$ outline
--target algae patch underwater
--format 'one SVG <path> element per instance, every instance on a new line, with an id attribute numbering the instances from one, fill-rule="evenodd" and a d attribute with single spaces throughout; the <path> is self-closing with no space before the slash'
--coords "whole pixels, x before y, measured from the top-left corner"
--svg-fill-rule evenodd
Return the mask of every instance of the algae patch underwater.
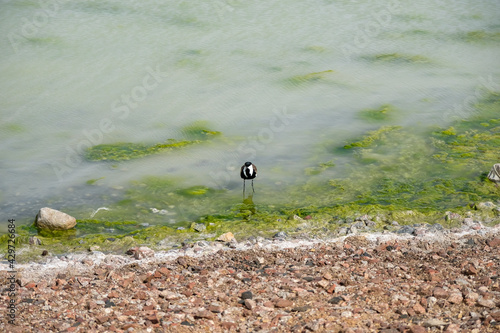
<path id="1" fill-rule="evenodd" d="M 428 128 L 416 129 L 412 127 L 390 126 L 383 126 L 376 130 L 370 131 L 358 139 L 346 144 L 343 148 L 337 147 L 334 152 L 344 151 L 350 153 L 349 174 L 345 177 L 334 178 L 327 181 L 329 185 L 317 184 L 319 191 L 326 194 L 317 201 L 327 205 L 331 203 L 348 203 L 393 205 L 395 209 L 446 210 L 464 206 L 472 202 L 488 200 L 498 200 L 499 194 L 494 185 L 486 180 L 484 174 L 488 172 L 492 165 L 499 162 L 500 154 L 500 102 L 498 94 L 492 93 L 475 106 L 476 111 L 472 117 L 454 122 L 445 128 Z M 314 188 L 314 183 L 309 183 L 308 189 Z"/>
<path id="2" fill-rule="evenodd" d="M 88 148 L 85 153 L 86 159 L 90 161 L 121 161 L 145 157 L 150 155 L 178 149 L 188 146 L 201 143 L 209 140 L 222 134 L 219 132 L 208 129 L 205 122 L 196 122 L 185 127 L 180 131 L 185 135 L 185 140 L 170 139 L 162 143 L 150 145 L 139 143 L 134 143 L 122 142 L 106 144 L 101 144 Z"/>

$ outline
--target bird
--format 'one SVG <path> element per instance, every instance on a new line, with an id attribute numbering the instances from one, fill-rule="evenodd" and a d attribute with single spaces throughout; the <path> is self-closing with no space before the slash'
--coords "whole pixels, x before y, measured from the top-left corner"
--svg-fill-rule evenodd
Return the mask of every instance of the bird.
<path id="1" fill-rule="evenodd" d="M 497 187 L 498 187 L 498 183 L 500 183 L 500 164 L 495 164 L 492 168 L 487 177 L 490 181 L 494 182 Z"/>
<path id="2" fill-rule="evenodd" d="M 253 179 L 256 178 L 257 174 L 257 167 L 253 164 L 250 162 L 245 162 L 245 163 L 241 168 L 240 175 L 243 180 L 244 184 L 243 189 L 243 197 L 245 193 L 245 181 L 251 179 L 252 181 L 252 189 L 255 193 L 253 185 Z"/>

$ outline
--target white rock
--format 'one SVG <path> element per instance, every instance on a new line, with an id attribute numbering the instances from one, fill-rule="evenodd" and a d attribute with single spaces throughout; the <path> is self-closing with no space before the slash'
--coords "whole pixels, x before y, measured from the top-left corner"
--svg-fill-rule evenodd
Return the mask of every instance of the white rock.
<path id="1" fill-rule="evenodd" d="M 73 217 L 63 212 L 46 207 L 43 208 L 41 208 L 36 218 L 36 225 L 38 228 L 52 230 L 67 230 L 76 227 L 76 219 Z"/>

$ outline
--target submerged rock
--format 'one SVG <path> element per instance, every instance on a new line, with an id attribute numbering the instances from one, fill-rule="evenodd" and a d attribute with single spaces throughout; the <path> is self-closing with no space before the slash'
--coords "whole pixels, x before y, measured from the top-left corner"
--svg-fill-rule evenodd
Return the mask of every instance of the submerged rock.
<path id="1" fill-rule="evenodd" d="M 36 226 L 41 229 L 56 230 L 67 230 L 76 227 L 76 219 L 69 215 L 60 211 L 46 207 L 45 207 L 40 209 L 40 210 L 36 217 Z"/>

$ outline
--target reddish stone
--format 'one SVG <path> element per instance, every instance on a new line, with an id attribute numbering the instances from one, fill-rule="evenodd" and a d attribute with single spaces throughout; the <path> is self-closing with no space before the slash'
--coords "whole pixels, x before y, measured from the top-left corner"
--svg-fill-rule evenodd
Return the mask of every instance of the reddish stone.
<path id="1" fill-rule="evenodd" d="M 267 301 L 263 303 L 263 307 L 264 306 L 268 308 L 274 308 L 274 304 L 270 301 Z"/>
<path id="2" fill-rule="evenodd" d="M 62 286 L 67 284 L 67 281 L 62 279 L 57 279 L 56 282 L 56 286 Z"/>
<path id="3" fill-rule="evenodd" d="M 118 282 L 118 286 L 119 285 L 124 288 L 126 288 L 133 282 L 133 278 L 129 278 L 131 279 L 125 279 Z"/>
<path id="4" fill-rule="evenodd" d="M 210 305 L 209 307 L 208 305 L 208 310 L 215 313 L 221 313 L 222 311 L 222 307 L 215 305 Z"/>
<path id="5" fill-rule="evenodd" d="M 337 284 L 332 284 L 334 285 L 331 285 L 327 291 L 330 295 L 331 294 L 335 291 L 336 285 Z"/>
<path id="6" fill-rule="evenodd" d="M 462 294 L 458 292 L 455 292 L 451 294 L 448 299 L 449 302 L 454 304 L 458 304 L 462 303 L 463 299 Z"/>
<path id="7" fill-rule="evenodd" d="M 128 330 L 130 328 L 138 328 L 139 326 L 139 324 L 133 323 L 128 323 L 130 324 L 126 324 L 121 328 L 124 330 Z"/>
<path id="8" fill-rule="evenodd" d="M 153 314 L 147 315 L 145 319 L 149 321 L 151 321 L 151 323 L 155 324 L 159 323 L 159 321 L 155 313 Z"/>
<path id="9" fill-rule="evenodd" d="M 170 270 L 166 267 L 161 267 L 156 271 L 159 272 L 163 275 L 167 276 L 170 275 Z"/>
<path id="10" fill-rule="evenodd" d="M 214 318 L 214 314 L 212 312 L 205 310 L 201 310 L 203 311 L 197 311 L 199 312 L 195 313 L 194 317 L 198 319 L 210 319 Z"/>
<path id="11" fill-rule="evenodd" d="M 35 282 L 32 282 L 27 284 L 26 283 L 25 288 L 30 289 L 36 289 L 37 285 Z"/>
<path id="12" fill-rule="evenodd" d="M 421 304 L 417 303 L 413 306 L 413 310 L 418 314 L 425 314 L 426 312 L 425 308 L 421 305 Z"/>
<path id="13" fill-rule="evenodd" d="M 280 299 L 274 303 L 277 308 L 284 308 L 293 306 L 293 302 L 289 300 L 284 299 Z"/>
<path id="14" fill-rule="evenodd" d="M 424 327 L 417 325 L 415 325 L 410 327 L 410 333 L 426 333 L 427 331 L 428 330 Z"/>
<path id="15" fill-rule="evenodd" d="M 462 273 L 466 275 L 476 275 L 478 274 L 478 270 L 477 269 L 473 263 L 467 263 L 463 268 Z"/>
<path id="16" fill-rule="evenodd" d="M 92 301 L 88 301 L 86 307 L 89 311 L 90 310 L 97 308 L 97 306 L 96 302 Z"/>
<path id="17" fill-rule="evenodd" d="M 109 293 L 108 294 L 108 298 L 118 298 L 120 296 L 118 292 L 114 290 Z"/>
<path id="18" fill-rule="evenodd" d="M 433 296 L 439 299 L 447 299 L 449 296 L 449 292 L 443 289 L 443 288 L 436 287 L 433 291 Z"/>
<path id="19" fill-rule="evenodd" d="M 496 310 L 498 311 L 492 312 L 491 311 L 490 315 L 495 321 L 500 322 L 500 310 Z"/>
<path id="20" fill-rule="evenodd" d="M 487 241 L 488 246 L 493 247 L 491 248 L 500 246 L 500 238 L 496 237 L 496 238 L 491 239 Z"/>
<path id="21" fill-rule="evenodd" d="M 222 322 L 221 325 L 224 329 L 229 330 L 237 328 L 237 324 L 232 322 Z"/>
<path id="22" fill-rule="evenodd" d="M 458 333 L 462 332 L 460 325 L 456 324 L 450 324 L 443 333 Z"/>
<path id="23" fill-rule="evenodd" d="M 148 299 L 148 296 L 146 292 L 142 291 L 139 291 L 134 294 L 133 298 L 137 299 L 144 300 Z"/>
<path id="24" fill-rule="evenodd" d="M 191 300 L 191 303 L 195 306 L 200 306 L 204 304 L 204 303 L 203 299 L 199 298 L 200 297 L 195 297 L 195 298 Z"/>

